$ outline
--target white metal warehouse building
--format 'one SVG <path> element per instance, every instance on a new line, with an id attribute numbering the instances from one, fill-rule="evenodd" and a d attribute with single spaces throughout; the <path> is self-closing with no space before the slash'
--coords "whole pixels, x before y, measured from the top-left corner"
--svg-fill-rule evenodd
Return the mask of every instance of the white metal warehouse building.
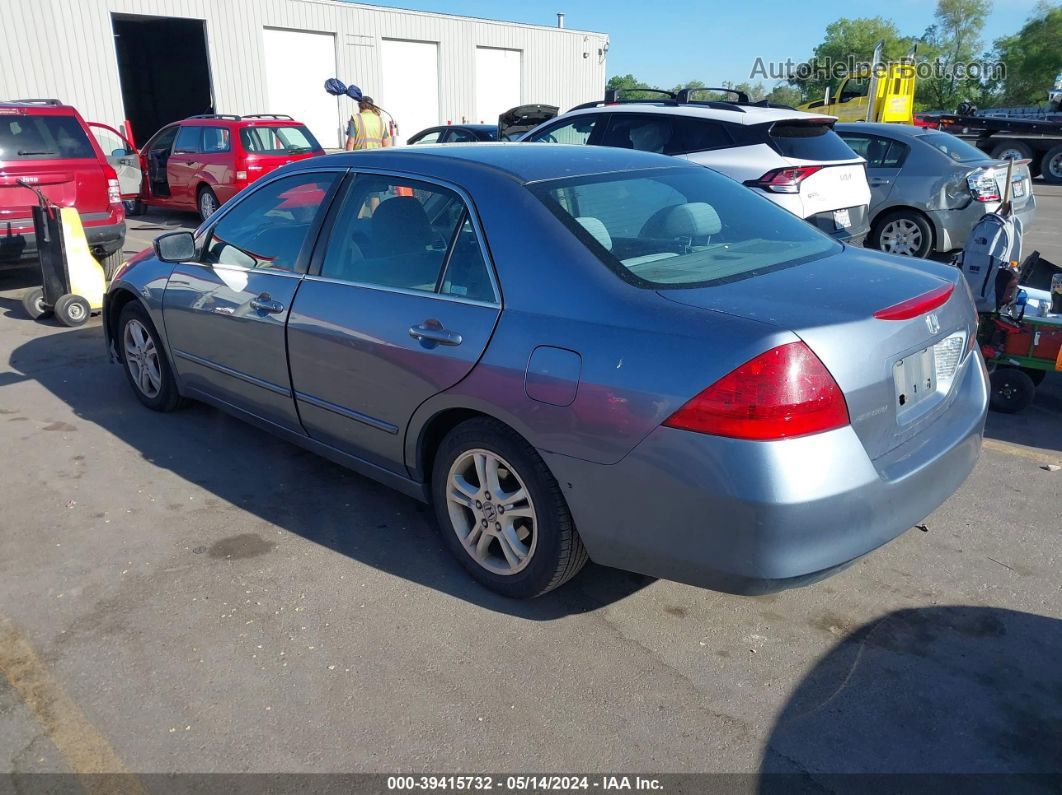
<path id="1" fill-rule="evenodd" d="M 356 84 L 396 119 L 400 141 L 428 126 L 460 121 L 495 123 L 500 112 L 515 105 L 540 102 L 565 108 L 603 96 L 608 36 L 601 33 L 362 5 L 336 0 L 3 0 L 4 46 L 0 48 L 0 99 L 56 97 L 78 108 L 86 120 L 117 124 L 130 119 L 138 145 L 165 123 L 197 113 L 284 113 L 306 123 L 325 147 L 341 145 L 343 128 L 354 106 L 350 99 L 329 97 L 322 86 L 329 77 Z"/>

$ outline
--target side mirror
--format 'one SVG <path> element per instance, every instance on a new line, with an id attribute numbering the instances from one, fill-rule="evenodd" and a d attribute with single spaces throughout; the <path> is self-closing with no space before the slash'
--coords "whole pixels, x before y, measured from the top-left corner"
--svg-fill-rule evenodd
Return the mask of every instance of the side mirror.
<path id="1" fill-rule="evenodd" d="M 125 157 L 134 154 L 130 150 L 123 148 L 119 148 L 112 150 L 111 155 L 113 157 Z"/>
<path id="2" fill-rule="evenodd" d="M 190 231 L 177 231 L 160 235 L 154 240 L 153 247 L 157 258 L 164 262 L 182 262 L 194 259 L 196 255 L 195 239 Z"/>

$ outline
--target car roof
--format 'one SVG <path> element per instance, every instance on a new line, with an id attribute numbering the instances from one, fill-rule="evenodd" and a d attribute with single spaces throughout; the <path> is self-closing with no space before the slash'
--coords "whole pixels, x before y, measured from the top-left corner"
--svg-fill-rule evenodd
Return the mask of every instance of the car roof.
<path id="1" fill-rule="evenodd" d="M 36 114 L 47 115 L 80 115 L 74 106 L 62 104 L 57 100 L 0 100 L 0 108 L 12 108 L 22 110 L 28 115 Z"/>
<path id="2" fill-rule="evenodd" d="M 505 142 L 481 142 L 453 144 L 428 144 L 411 147 L 397 147 L 333 154 L 298 163 L 305 167 L 319 167 L 325 164 L 354 168 L 363 167 L 406 172 L 453 179 L 459 182 L 462 173 L 488 171 L 497 176 L 525 183 L 598 173 L 680 167 L 700 168 L 684 160 L 658 154 L 628 149 L 564 144 Z"/>
<path id="3" fill-rule="evenodd" d="M 245 126 L 261 125 L 276 126 L 302 126 L 302 122 L 296 120 L 289 117 L 281 118 L 270 118 L 269 114 L 240 116 L 219 114 L 215 115 L 194 116 L 174 121 L 170 125 L 207 126 L 220 126 L 224 125 Z"/>
<path id="4" fill-rule="evenodd" d="M 886 136 L 912 138 L 936 131 L 917 126 L 892 123 L 861 122 L 848 122 L 835 125 L 835 131 L 841 132 L 877 134 Z"/>
<path id="5" fill-rule="evenodd" d="M 607 104 L 599 106 L 574 110 L 561 114 L 557 118 L 606 112 L 611 113 L 634 113 L 660 115 L 676 115 L 719 120 L 742 125 L 753 125 L 781 121 L 818 119 L 834 121 L 837 117 L 782 108 L 761 107 L 752 105 L 735 105 L 733 109 L 702 106 L 695 104 L 676 104 L 626 102 L 621 104 Z"/>

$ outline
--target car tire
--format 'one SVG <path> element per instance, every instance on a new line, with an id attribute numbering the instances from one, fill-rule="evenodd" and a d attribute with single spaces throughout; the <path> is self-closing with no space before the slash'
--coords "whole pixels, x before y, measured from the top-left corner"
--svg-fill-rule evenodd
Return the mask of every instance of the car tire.
<path id="1" fill-rule="evenodd" d="M 52 310 L 44 303 L 43 288 L 38 287 L 28 290 L 22 297 L 22 305 L 24 310 L 31 319 L 36 320 L 49 314 Z"/>
<path id="2" fill-rule="evenodd" d="M 202 221 L 206 221 L 220 206 L 216 195 L 210 187 L 206 186 L 202 186 L 197 193 L 197 206 L 200 217 Z"/>
<path id="3" fill-rule="evenodd" d="M 1050 149 L 1044 154 L 1040 164 L 1041 175 L 1044 181 L 1050 184 L 1062 184 L 1062 145 L 1058 145 Z"/>
<path id="4" fill-rule="evenodd" d="M 179 408 L 184 402 L 177 389 L 176 380 L 157 331 L 146 310 L 135 299 L 124 306 L 119 316 L 116 345 L 127 378 L 136 396 L 146 407 L 159 412 L 168 412 Z"/>
<path id="5" fill-rule="evenodd" d="M 126 216 L 131 217 L 135 217 L 143 215 L 145 212 L 146 208 L 141 199 L 129 199 L 123 200 L 123 204 Z"/>
<path id="6" fill-rule="evenodd" d="M 1021 369 L 1014 367 L 998 367 L 990 374 L 990 385 L 991 389 L 990 406 L 993 410 L 1003 413 L 1016 413 L 1022 411 L 1030 405 L 1035 395 L 1036 387 L 1030 376 Z"/>
<path id="7" fill-rule="evenodd" d="M 932 227 L 924 215 L 912 210 L 899 210 L 887 214 L 875 222 L 869 237 L 871 247 L 887 253 L 923 258 L 927 256 L 933 248 L 934 238 Z"/>
<path id="8" fill-rule="evenodd" d="M 573 578 L 589 560 L 559 485 L 535 449 L 513 431 L 497 421 L 484 417 L 465 421 L 450 431 L 441 443 L 434 460 L 431 483 L 433 503 L 440 532 L 454 556 L 476 581 L 497 593 L 510 598 L 527 599 L 547 593 Z M 506 504 L 503 498 L 521 494 Z M 489 492 L 492 479 L 495 484 L 495 493 Z"/>
<path id="9" fill-rule="evenodd" d="M 97 259 L 104 271 L 105 281 L 109 283 L 112 279 L 114 275 L 124 262 L 124 253 L 120 247 L 115 251 L 98 258 Z"/>
<path id="10" fill-rule="evenodd" d="M 77 327 L 83 325 L 91 315 L 91 308 L 87 300 L 81 295 L 65 294 L 57 300 L 53 310 L 55 317 L 59 322 L 68 327 Z"/>
<path id="11" fill-rule="evenodd" d="M 993 147 L 989 156 L 997 160 L 1008 159 L 1027 159 L 1032 160 L 1034 157 L 1034 151 L 1029 145 L 1021 141 L 1015 140 L 1004 140 Z"/>

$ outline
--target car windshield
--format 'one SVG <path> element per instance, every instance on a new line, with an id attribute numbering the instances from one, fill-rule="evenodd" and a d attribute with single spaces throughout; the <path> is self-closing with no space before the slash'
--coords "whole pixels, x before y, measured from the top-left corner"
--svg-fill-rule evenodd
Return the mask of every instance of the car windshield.
<path id="1" fill-rule="evenodd" d="M 56 159 L 95 159 L 96 155 L 81 125 L 74 116 L 52 115 L 0 115 L 0 161 Z"/>
<path id="2" fill-rule="evenodd" d="M 240 140 L 245 151 L 250 154 L 284 155 L 289 154 L 299 154 L 322 150 L 320 145 L 309 130 L 304 126 L 284 126 L 257 125 L 250 127 L 245 127 L 240 130 Z"/>
<path id="3" fill-rule="evenodd" d="M 942 132 L 932 132 L 918 136 L 920 140 L 932 146 L 956 162 L 972 162 L 986 160 L 987 156 L 983 151 L 955 136 Z"/>
<path id="4" fill-rule="evenodd" d="M 840 245 L 796 216 L 724 176 L 704 168 L 667 168 L 629 173 L 579 177 L 532 184 L 530 188 L 578 238 L 623 279 L 642 287 L 697 287 L 724 280 L 752 277 L 762 272 L 805 262 L 840 250 Z"/>

